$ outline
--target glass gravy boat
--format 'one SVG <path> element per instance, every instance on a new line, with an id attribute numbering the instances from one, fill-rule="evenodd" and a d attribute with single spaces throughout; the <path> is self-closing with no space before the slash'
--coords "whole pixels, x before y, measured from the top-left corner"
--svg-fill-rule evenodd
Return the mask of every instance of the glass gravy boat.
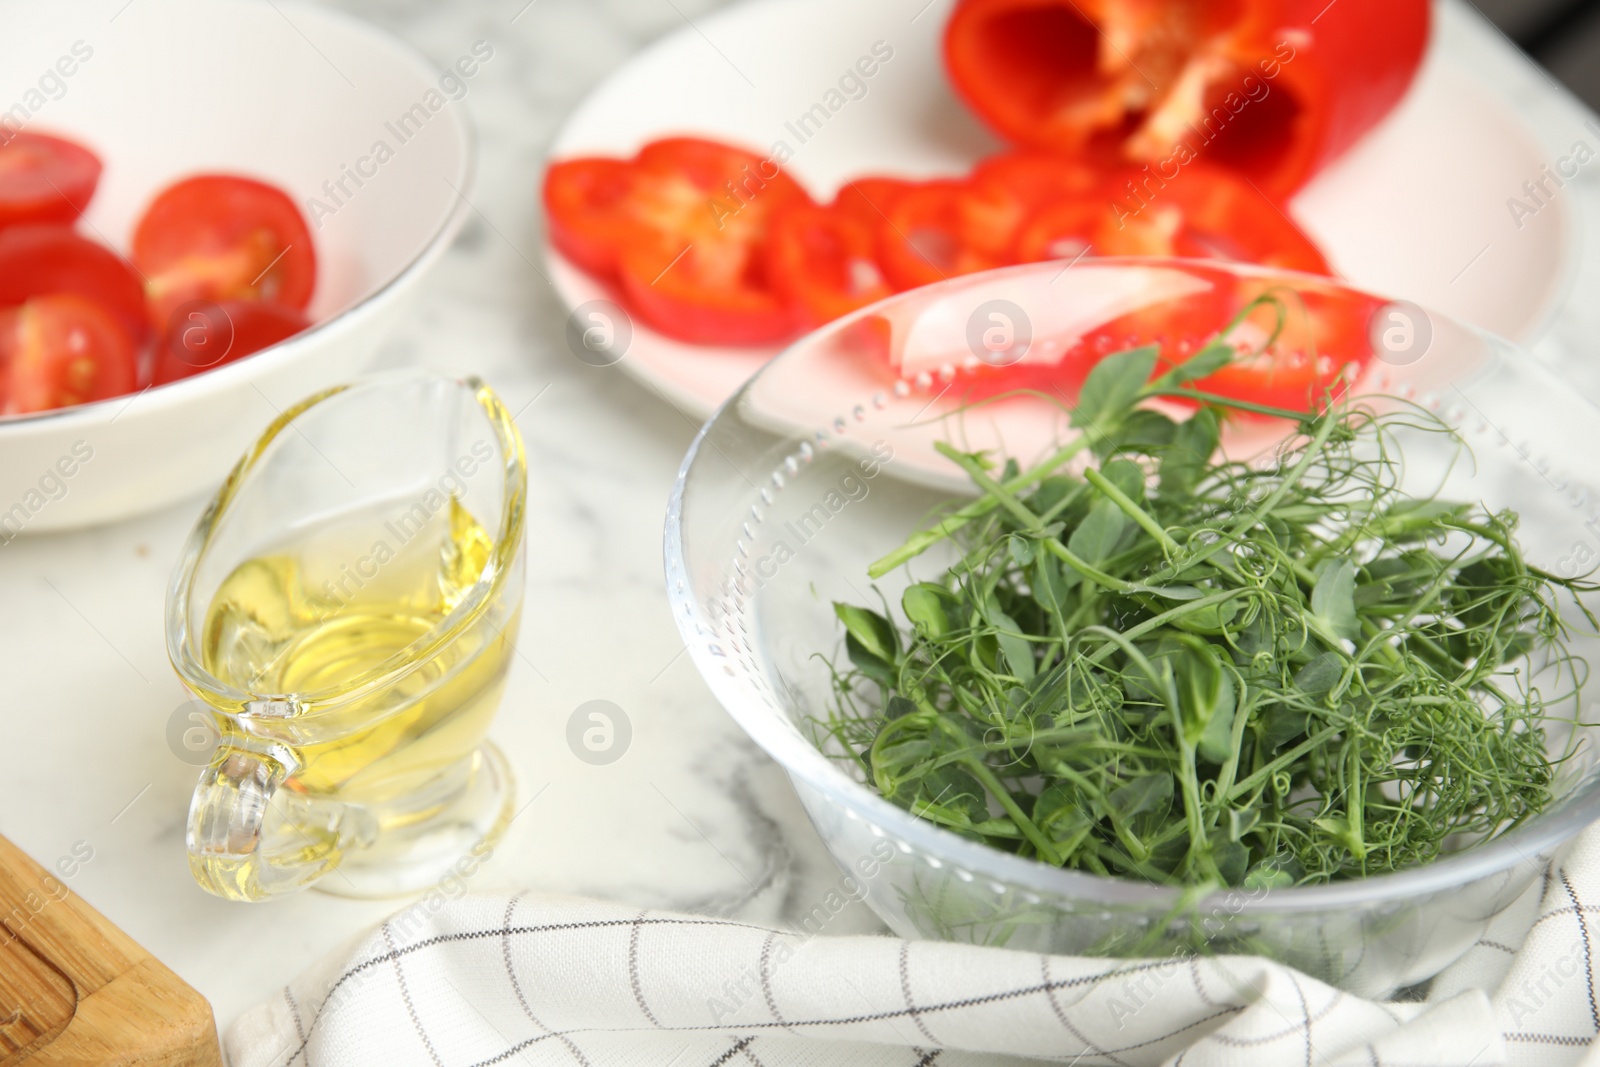
<path id="1" fill-rule="evenodd" d="M 381 896 L 419 890 L 445 876 L 464 856 L 484 856 L 511 817 L 512 779 L 504 757 L 484 739 L 501 696 L 519 622 L 524 580 L 525 463 L 521 437 L 498 397 L 478 379 L 406 371 L 324 391 L 283 412 L 239 462 L 194 529 L 172 580 L 165 618 L 169 657 L 185 686 L 213 712 L 218 743 L 195 791 L 186 828 L 190 868 L 202 888 L 229 899 L 259 901 L 311 885 L 344 895 Z"/>

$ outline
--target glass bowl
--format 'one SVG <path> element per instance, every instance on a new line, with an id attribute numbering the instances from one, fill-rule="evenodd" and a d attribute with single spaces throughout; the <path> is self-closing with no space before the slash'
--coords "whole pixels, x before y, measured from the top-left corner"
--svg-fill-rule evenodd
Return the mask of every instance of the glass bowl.
<path id="1" fill-rule="evenodd" d="M 851 888 L 900 936 L 964 941 L 1060 954 L 1166 956 L 1196 952 L 1265 955 L 1350 991 L 1373 997 L 1425 981 L 1461 955 L 1600 809 L 1591 730 L 1582 724 L 1550 729 L 1550 745 L 1566 752 L 1552 806 L 1513 830 L 1415 869 L 1328 885 L 1202 894 L 1050 866 L 960 837 L 883 799 L 852 766 L 818 747 L 832 692 L 828 661 L 843 661 L 843 636 L 831 602 L 875 603 L 874 585 L 895 605 L 907 580 L 901 570 L 870 583 L 866 567 L 971 485 L 933 444 L 956 439 L 964 451 L 991 448 L 1027 462 L 1073 433 L 1055 397 L 1007 394 L 976 405 L 994 364 L 1050 365 L 1082 340 L 1132 322 L 1178 322 L 1168 312 L 1209 301 L 1225 315 L 1267 284 L 1312 328 L 1319 306 L 1359 310 L 1359 335 L 1331 342 L 1367 358 L 1342 370 L 1357 394 L 1401 398 L 1431 410 L 1457 430 L 1473 461 L 1449 464 L 1438 443 L 1405 447 L 1405 478 L 1451 499 L 1521 512 L 1519 539 L 1529 561 L 1565 577 L 1588 572 L 1600 558 L 1600 503 L 1591 465 L 1600 448 L 1595 409 L 1532 356 L 1460 322 L 1343 288 L 1328 279 L 1216 263 L 1108 259 L 1008 268 L 905 293 L 822 328 L 794 345 L 746 383 L 706 424 L 683 462 L 666 521 L 665 562 L 672 610 L 695 663 L 729 713 L 785 771 Z M 1259 419 L 1229 428 L 1222 449 L 1236 459 L 1271 453 L 1286 424 Z M 1578 632 L 1570 648 L 1592 663 L 1598 642 Z"/>

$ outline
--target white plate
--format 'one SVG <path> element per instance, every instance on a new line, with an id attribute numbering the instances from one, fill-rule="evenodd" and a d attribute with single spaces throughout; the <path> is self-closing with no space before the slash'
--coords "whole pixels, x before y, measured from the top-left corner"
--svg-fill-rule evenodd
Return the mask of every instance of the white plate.
<path id="1" fill-rule="evenodd" d="M 873 0 L 749 0 L 698 20 L 652 46 L 615 73 L 576 109 L 551 146 L 552 159 L 591 153 L 629 155 L 647 140 L 673 133 L 696 133 L 771 152 L 780 141 L 793 154 L 786 168 L 817 197 L 827 197 L 850 176 L 873 172 L 923 176 L 961 173 L 999 145 L 950 93 L 939 59 L 938 42 L 951 0 Z M 1575 267 L 1574 220 L 1567 200 L 1558 199 L 1524 220 L 1515 240 L 1503 239 L 1512 225 L 1505 202 L 1548 161 L 1535 138 L 1496 95 L 1442 47 L 1438 33 L 1412 92 L 1382 125 L 1295 198 L 1290 211 L 1322 247 L 1339 274 L 1358 287 L 1415 302 L 1524 343 L 1532 341 L 1557 307 Z M 638 325 L 620 365 L 690 412 L 707 415 L 778 349 L 704 348 L 677 342 Z M 845 103 L 802 142 L 795 125 L 877 41 L 894 53 L 866 83 L 866 93 Z M 548 251 L 552 276 L 569 308 L 610 295 L 604 286 Z"/>

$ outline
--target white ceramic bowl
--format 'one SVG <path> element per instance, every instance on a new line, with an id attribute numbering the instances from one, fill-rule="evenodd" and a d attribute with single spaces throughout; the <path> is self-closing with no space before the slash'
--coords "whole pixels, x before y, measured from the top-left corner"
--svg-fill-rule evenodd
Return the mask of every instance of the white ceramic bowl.
<path id="1" fill-rule="evenodd" d="M 125 253 L 133 225 L 149 198 L 174 179 L 199 171 L 239 171 L 280 185 L 301 205 L 313 227 L 319 270 L 310 330 L 258 354 L 143 394 L 37 415 L 0 418 L 0 543 L 15 535 L 116 520 L 209 491 L 278 411 L 309 393 L 347 379 L 368 365 L 408 294 L 452 239 L 464 216 L 473 168 L 473 138 L 465 104 L 440 87 L 441 74 L 404 45 L 345 14 L 288 0 L 92 0 L 67 4 L 10 4 L 0 9 L 0 122 L 22 115 L 22 129 L 64 134 L 93 148 L 105 164 L 103 179 L 79 230 Z M 373 152 L 381 140 L 392 153 L 379 165 Z M 347 175 L 357 166 L 366 173 L 358 187 Z M 347 195 L 323 188 L 342 179 Z"/>

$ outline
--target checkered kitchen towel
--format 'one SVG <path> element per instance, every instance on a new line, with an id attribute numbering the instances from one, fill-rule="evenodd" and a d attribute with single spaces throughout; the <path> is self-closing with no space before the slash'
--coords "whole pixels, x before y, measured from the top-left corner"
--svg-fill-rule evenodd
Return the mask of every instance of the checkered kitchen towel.
<path id="1" fill-rule="evenodd" d="M 443 905 L 415 905 L 234 1022 L 224 1041 L 233 1067 L 564 1065 L 568 1067 L 953 1067 L 1045 1061 L 1099 1067 L 1244 1065 L 1326 1067 L 1473 1067 L 1600 1064 L 1596 962 L 1600 952 L 1600 829 L 1589 830 L 1564 862 L 1494 924 L 1482 942 L 1435 981 L 1427 1003 L 1378 1003 L 1359 999 L 1268 961 L 1238 957 L 1141 963 L 1043 956 L 999 949 L 874 937 L 805 937 L 725 919 L 647 911 L 597 901 L 544 897 L 464 897 Z"/>

